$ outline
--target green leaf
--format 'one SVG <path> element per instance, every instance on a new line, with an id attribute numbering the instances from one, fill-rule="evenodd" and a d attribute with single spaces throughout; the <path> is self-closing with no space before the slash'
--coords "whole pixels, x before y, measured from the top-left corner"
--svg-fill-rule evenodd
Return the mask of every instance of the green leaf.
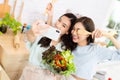
<path id="1" fill-rule="evenodd" d="M 16 35 L 19 30 L 20 32 L 22 24 L 14 19 L 13 16 L 12 18 L 8 12 L 5 17 L 1 20 L 2 23 L 8 26 L 9 26 L 9 29 L 10 27 L 15 35 Z"/>
<path id="2" fill-rule="evenodd" d="M 112 41 L 109 41 L 108 45 L 107 43 L 107 47 L 113 46 L 113 45 Z"/>
<path id="3" fill-rule="evenodd" d="M 0 30 L 0 35 L 3 34 Z"/>

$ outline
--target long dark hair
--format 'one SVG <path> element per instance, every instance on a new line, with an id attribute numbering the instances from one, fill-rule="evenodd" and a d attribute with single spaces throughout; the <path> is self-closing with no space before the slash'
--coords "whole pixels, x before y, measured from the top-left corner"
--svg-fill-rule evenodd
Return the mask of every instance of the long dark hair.
<path id="1" fill-rule="evenodd" d="M 61 36 L 61 40 L 63 43 L 61 47 L 62 49 L 64 47 L 65 50 L 68 49 L 72 50 L 76 47 L 72 45 L 73 43 L 71 33 L 72 28 L 73 30 L 73 26 L 77 18 L 74 14 L 70 13 L 67 13 L 61 16 L 61 17 L 65 16 L 69 18 L 70 19 L 70 23 L 71 23 L 70 27 L 68 31 L 68 34 L 65 34 Z M 50 39 L 46 37 L 42 37 L 39 41 L 38 44 L 41 44 L 40 48 L 41 47 L 48 47 L 50 45 L 51 39 Z"/>

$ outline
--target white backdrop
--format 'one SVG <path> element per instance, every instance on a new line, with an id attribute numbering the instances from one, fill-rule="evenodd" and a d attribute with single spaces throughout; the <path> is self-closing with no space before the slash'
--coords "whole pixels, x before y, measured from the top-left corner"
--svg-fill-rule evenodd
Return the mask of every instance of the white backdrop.
<path id="1" fill-rule="evenodd" d="M 59 17 L 63 14 L 64 14 L 67 9 L 69 9 L 73 11 L 75 13 L 79 13 L 81 15 L 88 16 L 92 18 L 94 20 L 96 27 L 105 27 L 108 16 L 111 10 L 111 7 L 113 0 L 57 0 L 57 1 L 54 6 L 54 14 L 53 21 L 55 22 L 58 17 Z M 22 16 L 22 23 L 24 23 L 31 24 L 34 20 L 39 19 L 45 19 L 44 15 L 43 15 L 45 11 L 45 9 L 48 3 L 52 1 L 53 0 L 24 0 L 24 6 Z M 15 12 L 15 17 L 17 18 L 20 11 L 20 7 L 22 4 L 22 0 L 17 0 L 17 4 Z M 16 0 L 9 0 L 9 4 L 13 9 L 14 1 Z M 0 3 L 3 3 L 4 1 L 5 0 L 0 0 Z M 11 11 L 12 13 L 12 8 Z"/>

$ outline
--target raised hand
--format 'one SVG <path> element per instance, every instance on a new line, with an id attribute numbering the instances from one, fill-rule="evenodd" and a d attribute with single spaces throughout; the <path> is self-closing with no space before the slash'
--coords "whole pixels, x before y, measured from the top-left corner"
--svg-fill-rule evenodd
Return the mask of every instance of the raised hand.
<path id="1" fill-rule="evenodd" d="M 51 27 L 49 25 L 45 24 L 45 22 L 41 20 L 36 20 L 38 21 L 33 22 L 31 26 L 32 26 L 31 29 L 26 32 L 27 39 L 31 42 L 35 42 L 34 41 L 38 36 L 43 35 L 41 34 L 47 31 L 48 27 Z"/>
<path id="2" fill-rule="evenodd" d="M 47 31 L 48 27 L 51 27 L 49 25 L 45 24 L 45 22 L 41 20 L 36 20 L 38 21 L 33 22 L 31 29 L 32 32 L 34 36 L 38 37 L 39 36 L 46 31 Z"/>
<path id="3" fill-rule="evenodd" d="M 47 22 L 46 23 L 52 26 L 53 14 L 53 4 L 52 3 L 48 3 L 48 4 L 46 8 L 45 14 L 47 17 Z"/>
<path id="4" fill-rule="evenodd" d="M 48 3 L 47 7 L 46 8 L 46 13 L 48 16 L 52 16 L 53 14 L 53 7 L 52 3 Z"/>
<path id="5" fill-rule="evenodd" d="M 106 38 L 116 37 L 117 36 L 117 32 L 114 30 L 110 30 L 112 31 L 103 32 L 103 36 L 108 37 Z"/>
<path id="6" fill-rule="evenodd" d="M 92 37 L 99 38 L 103 36 L 103 32 L 99 29 L 97 29 L 92 32 Z"/>

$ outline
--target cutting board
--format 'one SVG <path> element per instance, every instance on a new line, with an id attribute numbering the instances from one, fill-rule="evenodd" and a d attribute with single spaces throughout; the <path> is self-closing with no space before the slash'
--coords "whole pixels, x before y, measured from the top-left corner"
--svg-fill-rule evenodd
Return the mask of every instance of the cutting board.
<path id="1" fill-rule="evenodd" d="M 15 11 L 17 0 L 15 0 L 13 10 L 11 14 L 11 18 L 12 16 L 14 19 L 15 14 Z"/>
<path id="2" fill-rule="evenodd" d="M 8 6 L 8 0 L 4 0 L 4 3 L 0 4 L 0 18 L 4 18 L 6 14 L 6 13 L 10 13 L 10 8 L 11 8 L 9 4 Z"/>
<path id="3" fill-rule="evenodd" d="M 24 0 L 22 0 L 22 5 L 20 9 L 19 16 L 17 18 L 18 21 L 21 22 L 21 18 L 24 5 Z"/>

